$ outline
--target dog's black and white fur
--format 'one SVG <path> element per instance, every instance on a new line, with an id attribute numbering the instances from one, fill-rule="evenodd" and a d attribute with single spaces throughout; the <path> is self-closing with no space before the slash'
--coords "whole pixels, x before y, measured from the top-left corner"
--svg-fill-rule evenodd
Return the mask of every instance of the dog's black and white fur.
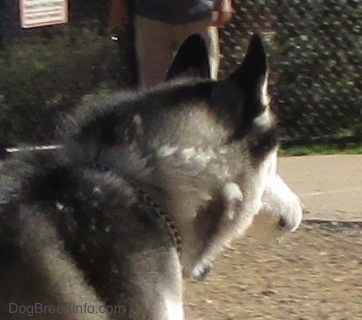
<path id="1" fill-rule="evenodd" d="M 32 305 L 40 301 L 43 305 L 88 304 L 94 306 L 124 306 L 122 314 L 61 313 L 36 315 L 36 319 L 123 319 L 184 320 L 182 304 L 182 274 L 202 278 L 209 267 L 209 263 L 227 242 L 242 234 L 276 237 L 286 232 L 294 231 L 300 223 L 302 210 L 299 200 L 276 173 L 278 140 L 276 118 L 270 109 L 267 93 L 267 65 L 265 51 L 258 35 L 252 38 L 246 57 L 240 67 L 225 80 L 213 81 L 206 79 L 209 71 L 205 46 L 200 37 L 192 36 L 184 44 L 175 59 L 168 76 L 170 81 L 153 89 L 137 93 L 117 93 L 91 99 L 73 119 L 74 128 L 67 130 L 64 148 L 53 155 L 41 154 L 11 161 L 3 166 L 1 176 L 0 246 L 2 278 L 0 286 L 0 311 L 5 319 L 26 319 L 23 313 L 7 314 L 9 302 L 19 305 Z M 160 216 L 152 204 L 139 198 L 138 189 L 149 195 L 174 223 L 182 239 L 183 250 L 180 259 L 169 235 L 170 228 Z M 186 78 L 181 77 L 189 73 L 198 77 Z"/>

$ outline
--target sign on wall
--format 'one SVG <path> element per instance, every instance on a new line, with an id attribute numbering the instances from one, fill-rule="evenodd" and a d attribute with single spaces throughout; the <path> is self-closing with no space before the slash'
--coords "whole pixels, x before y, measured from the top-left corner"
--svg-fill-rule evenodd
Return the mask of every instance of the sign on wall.
<path id="1" fill-rule="evenodd" d="M 66 23 L 68 20 L 68 7 L 67 0 L 20 0 L 20 8 L 21 28 L 30 28 L 57 24 Z"/>

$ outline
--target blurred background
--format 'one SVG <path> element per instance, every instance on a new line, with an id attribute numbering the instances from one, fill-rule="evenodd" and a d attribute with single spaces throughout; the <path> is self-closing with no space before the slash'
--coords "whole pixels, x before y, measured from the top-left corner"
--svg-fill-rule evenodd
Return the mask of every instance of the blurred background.
<path id="1" fill-rule="evenodd" d="M 235 0 L 235 14 L 231 23 L 222 30 L 222 65 L 221 76 L 233 69 L 243 55 L 252 32 L 257 30 L 263 33 L 267 42 L 271 70 L 270 91 L 279 113 L 284 145 L 304 145 L 312 143 L 336 143 L 342 146 L 349 143 L 360 142 L 362 138 L 362 5 L 360 0 Z M 73 108 L 85 94 L 103 93 L 120 88 L 134 87 L 136 82 L 136 68 L 134 59 L 132 29 L 114 34 L 110 25 L 111 1 L 95 0 L 69 0 L 67 23 L 32 28 L 22 25 L 19 0 L 0 0 L 0 145 L 10 146 L 15 143 L 56 143 L 56 126 L 60 117 Z"/>

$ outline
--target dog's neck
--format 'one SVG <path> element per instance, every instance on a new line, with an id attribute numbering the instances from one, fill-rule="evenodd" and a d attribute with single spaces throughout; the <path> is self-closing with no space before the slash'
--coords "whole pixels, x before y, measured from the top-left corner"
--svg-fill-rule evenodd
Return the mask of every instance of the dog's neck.
<path id="1" fill-rule="evenodd" d="M 221 212 L 215 211 L 216 219 L 211 219 L 208 214 L 198 215 L 200 209 L 208 205 L 223 184 L 233 173 L 233 163 L 229 163 L 230 151 L 217 148 L 188 147 L 172 145 L 158 145 L 152 144 L 151 148 L 146 148 L 146 152 L 140 152 L 141 148 L 133 148 L 129 146 L 123 149 L 117 147 L 94 154 L 91 143 L 85 153 L 87 155 L 86 159 L 93 159 L 91 165 L 102 165 L 96 170 L 105 171 L 111 171 L 139 186 L 155 202 L 162 212 L 170 219 L 181 237 L 183 249 L 180 258 L 185 274 L 189 274 L 199 259 L 200 255 L 208 244 L 214 228 L 217 222 L 217 215 Z M 83 163 L 85 159 L 78 159 Z M 171 225 L 167 225 L 169 231 Z"/>
<path id="2" fill-rule="evenodd" d="M 136 181 L 124 175 L 123 178 L 132 186 L 135 191 L 137 196 L 137 200 L 145 204 L 149 207 L 151 212 L 160 217 L 164 222 L 166 226 L 173 244 L 178 253 L 181 254 L 182 250 L 182 242 L 180 234 L 172 218 L 168 215 L 145 189 Z M 88 161 L 83 163 L 83 166 L 97 171 L 104 172 L 114 172 L 113 168 L 105 164 L 100 163 L 95 161 Z M 150 186 L 147 187 L 150 188 Z"/>

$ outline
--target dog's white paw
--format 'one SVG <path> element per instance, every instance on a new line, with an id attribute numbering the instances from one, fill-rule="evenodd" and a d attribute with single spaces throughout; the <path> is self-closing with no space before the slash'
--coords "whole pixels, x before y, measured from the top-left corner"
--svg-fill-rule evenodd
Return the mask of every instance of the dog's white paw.
<path id="1" fill-rule="evenodd" d="M 211 262 L 205 261 L 204 261 L 200 263 L 192 270 L 192 277 L 197 280 L 200 281 L 204 280 L 204 279 L 208 276 L 212 269 L 212 265 Z"/>

